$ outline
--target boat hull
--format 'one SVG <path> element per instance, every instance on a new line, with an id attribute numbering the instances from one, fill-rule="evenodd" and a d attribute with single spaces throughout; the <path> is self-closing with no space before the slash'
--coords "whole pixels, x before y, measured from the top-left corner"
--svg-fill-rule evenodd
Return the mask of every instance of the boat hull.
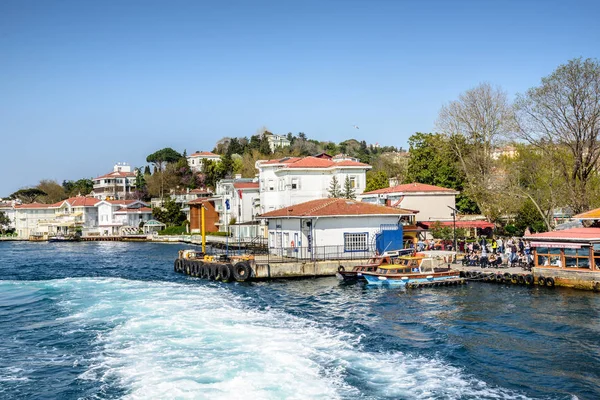
<path id="1" fill-rule="evenodd" d="M 429 275 L 420 274 L 411 276 L 409 275 L 385 276 L 381 274 L 367 273 L 363 274 L 363 277 L 366 281 L 367 285 L 380 285 L 403 286 L 409 283 L 421 283 L 442 281 L 450 279 L 454 279 L 459 277 L 459 271 L 450 271 L 452 272 L 440 273 L 442 274 L 437 273 Z"/>

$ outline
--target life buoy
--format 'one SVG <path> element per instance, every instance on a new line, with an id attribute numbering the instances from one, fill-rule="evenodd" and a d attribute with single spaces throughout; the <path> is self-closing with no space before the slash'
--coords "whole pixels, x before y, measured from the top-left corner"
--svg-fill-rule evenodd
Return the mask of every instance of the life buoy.
<path id="1" fill-rule="evenodd" d="M 337 270 L 339 272 L 344 272 L 345 270 L 344 266 L 340 265 Z"/>
<path id="2" fill-rule="evenodd" d="M 553 287 L 555 284 L 555 282 L 553 278 L 551 277 L 547 277 L 546 280 L 546 286 L 551 287 Z"/>
<path id="3" fill-rule="evenodd" d="M 252 273 L 252 270 L 250 266 L 247 262 L 241 261 L 243 262 L 238 262 L 234 267 L 232 271 L 235 280 L 243 282 L 249 279 Z"/>
<path id="4" fill-rule="evenodd" d="M 538 279 L 538 285 L 543 286 L 546 284 L 546 279 L 542 276 L 541 275 Z"/>

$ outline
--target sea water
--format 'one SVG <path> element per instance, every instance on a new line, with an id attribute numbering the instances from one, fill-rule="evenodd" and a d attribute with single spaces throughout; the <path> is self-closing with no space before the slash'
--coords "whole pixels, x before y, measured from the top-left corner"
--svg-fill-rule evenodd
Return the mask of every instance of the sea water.
<path id="1" fill-rule="evenodd" d="M 597 294 L 556 288 L 534 288 L 477 283 L 465 286 L 411 290 L 342 285 L 333 278 L 230 284 L 203 281 L 173 272 L 173 262 L 182 246 L 170 244 L 102 242 L 92 243 L 50 243 L 0 242 L 0 399 L 171 399 L 529 399 L 600 399 L 600 298 Z"/>

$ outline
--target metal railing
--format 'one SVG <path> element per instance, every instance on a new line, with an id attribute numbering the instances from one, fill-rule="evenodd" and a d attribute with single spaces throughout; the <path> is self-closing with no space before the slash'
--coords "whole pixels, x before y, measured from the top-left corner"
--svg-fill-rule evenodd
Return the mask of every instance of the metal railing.
<path id="1" fill-rule="evenodd" d="M 362 260 L 373 257 L 375 253 L 375 246 L 370 246 L 366 249 L 349 251 L 342 246 L 314 246 L 312 247 L 274 247 L 258 249 L 259 248 L 248 248 L 236 249 L 234 246 L 229 248 L 230 255 L 243 254 L 249 254 L 260 255 L 260 263 L 273 264 L 291 262 L 341 260 Z M 224 253 L 223 249 L 216 249 L 215 253 L 221 254 Z"/>

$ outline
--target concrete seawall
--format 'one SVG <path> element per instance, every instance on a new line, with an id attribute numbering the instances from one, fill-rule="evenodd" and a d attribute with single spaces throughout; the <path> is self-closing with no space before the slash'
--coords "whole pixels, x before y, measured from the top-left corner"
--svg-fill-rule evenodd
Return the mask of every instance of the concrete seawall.
<path id="1" fill-rule="evenodd" d="M 354 266 L 366 263 L 367 259 L 361 260 L 346 260 L 324 261 L 314 261 L 277 263 L 271 264 L 261 263 L 259 259 L 252 267 L 254 273 L 252 278 L 259 279 L 293 278 L 308 277 L 313 277 L 334 276 L 341 265 L 347 270 L 351 270 Z"/>
<path id="2" fill-rule="evenodd" d="M 556 286 L 570 287 L 577 289 L 600 291 L 600 272 L 569 270 L 553 268 L 541 268 L 533 268 L 533 273 L 537 281 L 540 276 L 546 277 L 551 277 L 554 279 Z"/>

